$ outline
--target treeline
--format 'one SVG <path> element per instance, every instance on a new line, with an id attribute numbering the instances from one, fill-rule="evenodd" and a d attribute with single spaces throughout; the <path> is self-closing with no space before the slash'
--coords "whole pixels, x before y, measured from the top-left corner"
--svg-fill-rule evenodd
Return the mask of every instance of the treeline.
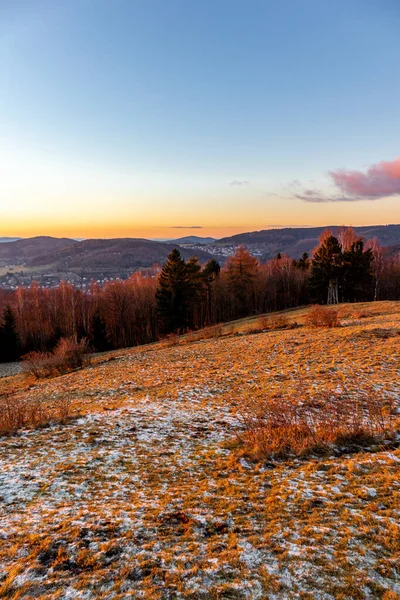
<path id="1" fill-rule="evenodd" d="M 74 289 L 71 284 L 63 283 L 55 289 L 42 288 L 37 284 L 8 293 L 2 291 L 0 298 L 0 360 L 11 361 L 31 351 L 51 351 L 61 338 L 87 339 L 94 351 L 100 351 L 149 343 L 171 333 L 180 333 L 250 315 L 280 310 L 316 302 L 320 303 L 353 302 L 383 299 L 400 299 L 400 257 L 387 255 L 375 240 L 365 243 L 357 237 L 352 228 L 343 228 L 335 238 L 330 231 L 325 231 L 311 258 L 304 254 L 299 261 L 279 255 L 263 264 L 242 247 L 221 267 L 213 258 L 202 266 L 195 256 L 186 262 L 175 248 L 163 267 L 136 273 L 125 281 L 117 280 L 102 286 L 93 282 L 88 292 Z"/>

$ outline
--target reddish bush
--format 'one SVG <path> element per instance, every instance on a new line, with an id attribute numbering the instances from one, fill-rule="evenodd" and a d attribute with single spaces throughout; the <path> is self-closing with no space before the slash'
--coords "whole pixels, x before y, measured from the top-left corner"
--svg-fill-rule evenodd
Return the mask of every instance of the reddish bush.
<path id="1" fill-rule="evenodd" d="M 79 342 L 71 338 L 62 338 L 52 353 L 38 352 L 31 352 L 23 357 L 25 370 L 37 378 L 44 378 L 62 374 L 75 369 L 81 368 L 85 362 L 85 358 L 88 348 L 87 340 L 83 339 Z"/>
<path id="2" fill-rule="evenodd" d="M 88 342 L 85 338 L 78 342 L 72 338 L 61 338 L 59 341 L 53 353 L 55 357 L 59 360 L 61 366 L 66 370 L 81 368 L 84 364 L 85 356 L 88 350 Z"/>
<path id="3" fill-rule="evenodd" d="M 290 327 L 290 323 L 288 318 L 285 314 L 281 314 L 271 318 L 269 322 L 269 328 L 274 329 L 285 329 Z"/>
<path id="4" fill-rule="evenodd" d="M 169 347 L 171 346 L 175 346 L 179 344 L 179 339 L 180 339 L 178 335 L 174 333 L 170 333 L 163 338 L 162 342 L 163 346 Z"/>
<path id="5" fill-rule="evenodd" d="M 223 335 L 223 324 L 216 324 L 216 325 L 205 328 L 197 332 L 193 332 L 193 341 L 205 339 L 210 339 L 220 337 Z"/>
<path id="6" fill-rule="evenodd" d="M 331 328 L 340 326 L 339 313 L 337 309 L 322 306 L 318 305 L 311 306 L 311 308 L 306 318 L 306 322 L 310 325 L 314 327 L 326 327 Z"/>

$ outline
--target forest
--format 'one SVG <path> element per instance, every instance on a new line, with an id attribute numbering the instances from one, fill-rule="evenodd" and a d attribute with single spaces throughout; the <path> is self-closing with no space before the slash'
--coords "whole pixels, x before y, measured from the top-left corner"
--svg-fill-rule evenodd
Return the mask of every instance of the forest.
<path id="1" fill-rule="evenodd" d="M 62 338 L 86 339 L 92 351 L 102 351 L 150 343 L 172 334 L 179 334 L 235 319 L 314 303 L 321 304 L 400 299 L 400 255 L 392 255 L 375 240 L 362 240 L 351 227 L 341 229 L 335 237 L 329 229 L 322 233 L 319 244 L 310 258 L 306 253 L 298 260 L 279 254 L 273 259 L 262 263 L 240 246 L 221 268 L 216 260 L 212 259 L 202 265 L 195 256 L 186 261 L 175 248 L 164 265 L 136 272 L 126 280 L 111 281 L 102 286 L 93 281 L 88 292 L 75 289 L 71 284 L 64 282 L 54 289 L 42 288 L 37 284 L 10 292 L 2 291 L 0 297 L 0 362 L 14 361 L 32 351 L 51 352 Z"/>

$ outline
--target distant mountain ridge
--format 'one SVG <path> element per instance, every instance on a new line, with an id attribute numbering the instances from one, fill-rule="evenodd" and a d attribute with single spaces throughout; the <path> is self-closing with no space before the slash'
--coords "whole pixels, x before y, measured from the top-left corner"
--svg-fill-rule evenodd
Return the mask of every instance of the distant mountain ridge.
<path id="1" fill-rule="evenodd" d="M 159 242 L 138 238 L 117 238 L 113 239 L 89 239 L 74 243 L 58 250 L 51 254 L 41 254 L 31 258 L 28 265 L 39 266 L 50 263 L 54 263 L 60 267 L 66 265 L 70 268 L 96 269 L 121 268 L 128 269 L 132 267 L 141 268 L 151 267 L 154 263 L 164 263 L 169 253 L 178 245 L 174 243 Z M 193 255 L 193 251 L 184 248 L 180 248 L 182 254 L 186 259 Z M 209 259 L 209 255 L 200 251 L 196 253 L 199 259 Z"/>
<path id="2" fill-rule="evenodd" d="M 177 244 L 172 242 L 159 242 L 137 238 L 89 239 L 78 241 L 67 238 L 56 238 L 45 236 L 40 236 L 1 244 L 0 249 L 0 266 L 23 265 L 33 268 L 50 265 L 55 269 L 62 270 L 74 268 L 85 269 L 122 269 L 151 267 L 155 263 L 163 263 L 168 255 Z M 206 260 L 211 257 L 208 253 L 197 250 L 198 260 Z M 182 254 L 186 259 L 193 255 L 193 251 L 186 248 L 180 248 Z"/>
<path id="3" fill-rule="evenodd" d="M 171 240 L 167 240 L 172 243 L 183 244 L 209 244 L 213 243 L 217 241 L 216 238 L 211 237 L 191 236 L 186 236 L 177 239 Z"/>
<path id="4" fill-rule="evenodd" d="M 11 261 L 7 264 L 20 264 L 30 260 L 35 256 L 39 254 L 45 254 L 54 252 L 70 246 L 75 243 L 74 240 L 67 238 L 57 238 L 49 236 L 36 236 L 38 237 L 26 238 L 22 238 L 15 241 L 4 242 L 0 247 L 0 261 Z"/>
<path id="5" fill-rule="evenodd" d="M 274 257 L 279 252 L 298 259 L 304 252 L 310 253 L 318 245 L 319 237 L 325 229 L 331 229 L 335 235 L 339 226 L 322 227 L 273 229 L 243 233 L 217 240 L 195 236 L 187 236 L 174 241 L 158 241 L 139 238 L 88 239 L 80 241 L 68 238 L 58 238 L 47 236 L 41 236 L 0 243 L 0 267 L 15 273 L 20 266 L 33 277 L 35 273 L 46 274 L 61 278 L 72 272 L 86 279 L 108 277 L 126 277 L 137 269 L 148 268 L 156 264 L 163 264 L 173 248 L 178 247 L 183 257 L 187 259 L 195 254 L 202 264 L 214 256 L 222 264 L 234 251 L 236 247 L 242 245 L 248 248 L 257 258 L 264 260 Z M 356 233 L 366 239 L 377 238 L 382 246 L 388 247 L 390 253 L 397 253 L 400 246 L 400 225 L 388 225 L 355 227 Z"/>
<path id="6" fill-rule="evenodd" d="M 309 253 L 318 245 L 319 237 L 324 230 L 328 229 L 332 230 L 333 234 L 338 233 L 339 225 L 329 226 L 321 227 L 313 227 L 272 229 L 249 232 L 223 238 L 215 242 L 216 250 L 231 246 L 237 246 L 241 245 L 246 246 L 264 259 L 273 257 L 279 252 L 283 254 L 288 254 L 294 258 L 298 258 L 305 252 Z M 400 244 L 400 224 L 385 225 L 354 227 L 357 234 L 366 239 L 377 238 L 379 242 L 382 246 L 392 246 Z"/>

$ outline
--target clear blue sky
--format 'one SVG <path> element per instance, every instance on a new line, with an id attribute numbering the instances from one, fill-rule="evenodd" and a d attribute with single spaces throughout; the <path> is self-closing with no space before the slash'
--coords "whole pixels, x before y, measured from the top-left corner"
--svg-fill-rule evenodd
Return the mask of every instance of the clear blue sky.
<path id="1" fill-rule="evenodd" d="M 164 230 L 176 226 L 201 225 L 207 233 L 215 229 L 256 229 L 279 224 L 299 224 L 400 222 L 399 197 L 340 203 L 308 203 L 295 197 L 296 187 L 328 189 L 327 171 L 342 168 L 362 170 L 379 161 L 391 161 L 399 156 L 400 124 L 400 2 L 396 0 L 288 0 L 275 1 L 236 0 L 0 0 L 0 206 L 4 215 L 0 234 L 56 233 L 109 235 Z"/>

